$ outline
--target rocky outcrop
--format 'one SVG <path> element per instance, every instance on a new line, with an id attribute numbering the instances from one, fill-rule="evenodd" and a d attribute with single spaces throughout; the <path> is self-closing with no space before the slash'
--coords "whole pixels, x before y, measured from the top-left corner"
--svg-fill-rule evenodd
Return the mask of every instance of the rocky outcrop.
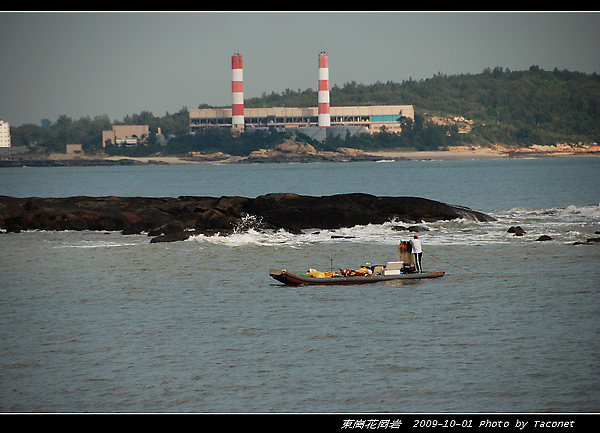
<path id="1" fill-rule="evenodd" d="M 321 162 L 343 162 L 376 161 L 381 159 L 381 157 L 368 154 L 362 150 L 346 148 L 339 148 L 335 151 L 316 151 L 314 147 L 308 144 L 285 143 L 270 149 L 262 149 L 252 152 L 248 157 L 240 159 L 235 162 L 242 163 L 282 163 L 293 162 L 298 163 Z M 395 157 L 391 159 L 399 160 L 405 158 Z"/>
<path id="2" fill-rule="evenodd" d="M 512 233 L 516 236 L 523 236 L 527 233 L 519 226 L 511 226 L 507 231 L 507 233 Z"/>
<path id="3" fill-rule="evenodd" d="M 184 240 L 194 234 L 227 234 L 252 228 L 261 229 L 284 229 L 293 233 L 312 228 L 333 229 L 358 225 L 379 224 L 395 219 L 407 223 L 426 222 L 467 218 L 479 221 L 492 221 L 493 217 L 467 208 L 416 197 L 379 197 L 367 194 L 342 194 L 320 197 L 283 193 L 275 193 L 252 198 L 233 196 L 216 197 L 184 196 L 175 198 L 121 197 L 20 198 L 0 196 L 0 228 L 8 232 L 18 232 L 24 230 L 85 230 L 120 231 L 124 234 L 148 233 L 152 238 L 152 242 L 167 242 Z"/>
<path id="4" fill-rule="evenodd" d="M 589 238 L 585 241 L 587 242 L 576 242 L 572 245 L 592 245 L 597 244 L 595 245 L 600 245 L 600 238 Z"/>
<path id="5" fill-rule="evenodd" d="M 334 151 L 318 151 L 311 145 L 307 143 L 295 141 L 290 139 L 271 148 L 264 148 L 253 151 L 247 156 L 234 156 L 220 152 L 213 153 L 193 152 L 188 153 L 184 160 L 191 162 L 212 162 L 235 163 L 287 163 L 291 162 L 298 163 L 325 162 L 353 162 L 376 161 L 381 160 L 381 157 L 369 154 L 360 149 L 346 148 L 339 148 Z M 401 160 L 406 158 L 400 157 L 388 157 L 388 159 Z"/>
<path id="6" fill-rule="evenodd" d="M 54 159 L 46 157 L 30 156 L 20 157 L 22 156 L 13 156 L 8 158 L 0 159 L 0 167 L 59 167 L 74 166 L 78 167 L 91 166 L 122 166 L 145 165 L 161 165 L 166 164 L 159 160 L 150 160 L 143 162 L 137 159 L 123 158 L 118 160 L 97 158 L 84 158 L 62 159 Z"/>

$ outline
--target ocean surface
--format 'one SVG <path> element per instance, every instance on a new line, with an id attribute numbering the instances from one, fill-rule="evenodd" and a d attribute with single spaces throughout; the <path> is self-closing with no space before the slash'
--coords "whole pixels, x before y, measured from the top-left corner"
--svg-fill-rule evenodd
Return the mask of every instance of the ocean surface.
<path id="1" fill-rule="evenodd" d="M 236 195 L 252 197 L 272 192 L 324 195 L 353 192 L 398 196 L 420 196 L 483 211 L 498 219 L 484 224 L 468 220 L 421 223 L 425 270 L 446 271 L 442 279 L 332 287 L 287 287 L 268 277 L 272 266 L 293 270 L 355 268 L 367 262 L 383 264 L 396 258 L 397 244 L 411 235 L 392 229 L 396 222 L 337 230 L 307 230 L 301 234 L 254 231 L 211 237 L 198 236 L 184 242 L 151 245 L 147 235 L 124 236 L 117 232 L 30 232 L 0 234 L 0 412 L 284 412 L 288 413 L 393 412 L 600 412 L 600 244 L 573 245 L 598 236 L 600 229 L 600 157 L 449 161 L 414 161 L 313 164 L 203 165 L 107 167 L 0 168 L 0 194 L 19 197 Z M 528 233 L 521 238 L 506 232 L 509 227 L 519 225 Z M 541 234 L 553 237 L 549 242 L 536 241 Z"/>

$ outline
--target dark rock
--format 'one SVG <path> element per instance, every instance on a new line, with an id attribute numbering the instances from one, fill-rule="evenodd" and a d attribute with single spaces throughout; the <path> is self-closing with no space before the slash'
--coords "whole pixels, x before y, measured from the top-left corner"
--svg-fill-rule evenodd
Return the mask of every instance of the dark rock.
<path id="1" fill-rule="evenodd" d="M 552 240 L 552 237 L 551 237 L 547 235 L 542 235 L 537 239 L 535 240 L 540 241 L 547 241 Z"/>
<path id="2" fill-rule="evenodd" d="M 589 238 L 585 241 L 587 242 L 576 242 L 572 245 L 592 245 L 595 243 L 600 243 L 600 238 Z"/>
<path id="3" fill-rule="evenodd" d="M 187 239 L 192 234 L 204 234 L 209 236 L 219 233 L 223 235 L 250 229 L 284 229 L 292 233 L 298 233 L 306 229 L 335 229 L 357 225 L 378 224 L 393 220 L 409 223 L 467 218 L 477 221 L 493 221 L 493 217 L 467 208 L 416 197 L 378 197 L 367 194 L 342 194 L 320 197 L 283 193 L 274 193 L 252 198 L 235 196 L 218 198 L 201 196 L 197 197 L 184 196 L 175 198 L 114 197 L 20 198 L 0 196 L 0 228 L 13 232 L 32 229 L 57 230 L 93 230 L 120 231 L 124 234 L 148 232 L 154 243 Z M 423 230 L 421 226 L 413 225 L 407 228 L 411 231 Z"/>
<path id="4" fill-rule="evenodd" d="M 393 226 L 392 229 L 396 231 L 402 231 L 417 232 L 428 231 L 430 230 L 426 227 L 418 225 L 405 226 L 401 226 L 397 225 L 399 226 Z"/>
<path id="5" fill-rule="evenodd" d="M 514 233 L 515 236 L 523 236 L 527 233 L 519 226 L 512 226 L 514 227 L 510 227 L 507 232 L 510 233 Z"/>
<path id="6" fill-rule="evenodd" d="M 74 166 L 78 167 L 87 166 L 120 166 L 143 165 L 157 164 L 157 161 L 142 162 L 137 160 L 127 159 L 126 158 L 117 160 L 103 159 L 86 159 L 56 160 L 43 157 L 20 157 L 10 160 L 0 160 L 0 167 L 21 167 L 25 166 L 32 167 L 57 167 Z"/>
<path id="7" fill-rule="evenodd" d="M 167 234 L 163 234 L 153 238 L 150 241 L 150 243 L 157 243 L 170 242 L 183 241 L 188 239 L 193 234 L 190 232 L 185 232 L 175 232 Z"/>

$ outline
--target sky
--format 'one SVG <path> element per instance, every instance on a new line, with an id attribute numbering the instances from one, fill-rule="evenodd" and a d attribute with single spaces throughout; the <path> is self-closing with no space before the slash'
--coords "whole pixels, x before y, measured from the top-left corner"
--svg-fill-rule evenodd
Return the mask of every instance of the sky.
<path id="1" fill-rule="evenodd" d="M 250 98 L 274 91 L 317 89 L 318 55 L 322 50 L 329 54 L 330 87 L 353 81 L 367 85 L 378 82 L 428 79 L 436 74 L 477 74 L 487 68 L 500 67 L 523 71 L 535 64 L 548 71 L 555 68 L 588 73 L 600 72 L 600 13 L 594 12 L 483 12 L 381 12 L 20 12 L 0 12 L 0 118 L 16 127 L 26 123 L 40 124 L 42 119 L 56 120 L 61 114 L 76 119 L 107 114 L 111 120 L 121 120 L 127 115 L 149 111 L 159 117 L 204 103 L 215 106 L 231 105 L 231 55 L 240 52 L 244 62 L 244 97 Z"/>

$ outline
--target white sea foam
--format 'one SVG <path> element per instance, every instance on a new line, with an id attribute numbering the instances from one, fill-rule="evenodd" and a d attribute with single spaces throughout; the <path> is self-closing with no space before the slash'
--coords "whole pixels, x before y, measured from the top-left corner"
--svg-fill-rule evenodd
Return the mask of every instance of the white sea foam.
<path id="1" fill-rule="evenodd" d="M 128 242 L 100 242 L 89 241 L 76 245 L 65 245 L 61 248 L 79 248 L 83 249 L 104 248 L 121 247 L 130 246 L 134 246 L 139 245 L 138 243 Z"/>
<path id="2" fill-rule="evenodd" d="M 142 245 L 148 243 L 148 236 L 140 235 L 122 235 L 120 231 L 108 232 L 103 231 L 99 232 L 89 231 L 66 231 L 62 232 L 44 231 L 43 234 L 47 235 L 46 242 L 56 243 L 56 248 L 94 249 L 101 248 L 113 248 L 132 247 Z"/>
<path id="3" fill-rule="evenodd" d="M 265 230 L 252 227 L 252 225 L 261 223 L 249 215 L 233 234 L 212 236 L 198 235 L 190 237 L 188 241 L 231 247 L 257 246 L 270 247 L 301 248 L 308 245 L 328 244 L 371 245 L 393 246 L 404 240 L 410 240 L 414 233 L 400 227 L 417 226 L 419 235 L 426 245 L 470 245 L 503 244 L 536 240 L 540 235 L 549 235 L 553 242 L 566 244 L 585 240 L 594 236 L 596 231 L 600 230 L 600 205 L 580 206 L 572 205 L 562 208 L 533 209 L 527 208 L 515 208 L 490 212 L 497 221 L 487 222 L 479 222 L 468 219 L 462 219 L 412 224 L 395 221 L 378 224 L 359 225 L 354 227 L 335 229 L 308 229 L 298 234 L 293 234 L 285 230 Z M 48 241 L 57 242 L 56 248 L 67 248 L 86 249 L 131 247 L 148 243 L 148 237 L 144 235 L 123 236 L 118 232 L 83 232 L 72 232 L 66 231 L 57 237 L 55 232 L 41 232 L 48 236 Z M 527 234 L 522 237 L 517 237 L 507 231 L 510 226 L 521 226 Z"/>
<path id="4" fill-rule="evenodd" d="M 550 235 L 556 242 L 569 243 L 588 237 L 600 228 L 600 206 L 587 206 L 581 207 L 569 206 L 565 208 L 536 209 L 516 208 L 491 213 L 498 220 L 490 222 L 478 222 L 467 219 L 462 219 L 416 224 L 420 236 L 428 245 L 465 245 L 506 244 L 517 240 L 526 241 L 536 240 L 540 235 Z M 397 230 L 398 226 L 409 226 L 404 223 L 392 221 L 382 224 L 358 225 L 350 228 L 330 229 L 308 229 L 299 234 L 293 234 L 283 230 L 261 230 L 253 228 L 242 230 L 227 236 L 220 235 L 212 236 L 192 236 L 189 241 L 202 242 L 231 247 L 238 247 L 248 245 L 299 248 L 304 245 L 340 243 L 382 245 L 394 245 L 403 240 L 409 240 L 415 234 L 411 231 Z M 528 233 L 519 239 L 507 231 L 509 227 L 519 225 Z"/>
<path id="5" fill-rule="evenodd" d="M 591 219 L 597 221 L 595 222 L 600 222 L 600 205 L 593 205 L 581 207 L 571 205 L 559 211 L 559 215 L 566 217 L 571 217 L 575 216 L 579 218 Z"/>

